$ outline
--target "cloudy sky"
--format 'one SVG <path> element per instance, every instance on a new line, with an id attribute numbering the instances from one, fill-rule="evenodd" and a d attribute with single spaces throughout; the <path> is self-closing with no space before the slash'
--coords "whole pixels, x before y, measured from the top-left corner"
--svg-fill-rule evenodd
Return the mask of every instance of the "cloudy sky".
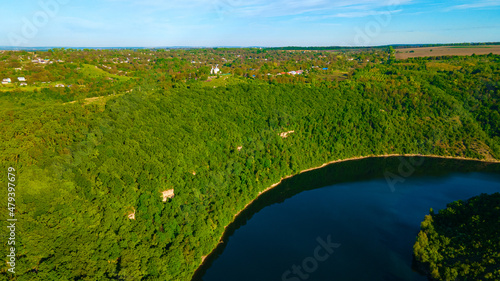
<path id="1" fill-rule="evenodd" d="M 51 46 L 74 47 L 114 47 L 137 46 L 147 47 L 176 46 L 328 46 L 337 45 L 348 46 L 417 43 L 500 42 L 500 0 L 455 0 L 451 1 L 405 0 L 193 0 L 186 1 L 138 0 L 24 0 L 20 1 L 3 1 L 0 13 L 0 46 Z"/>

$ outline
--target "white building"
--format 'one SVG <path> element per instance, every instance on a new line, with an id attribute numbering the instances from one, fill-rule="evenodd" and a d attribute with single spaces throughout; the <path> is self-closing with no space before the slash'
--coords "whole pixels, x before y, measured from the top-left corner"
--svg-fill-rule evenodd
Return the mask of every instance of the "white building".
<path id="1" fill-rule="evenodd" d="M 2 84 L 4 84 L 11 83 L 12 82 L 10 78 L 5 78 L 2 80 Z"/>
<path id="2" fill-rule="evenodd" d="M 19 80 L 17 81 L 24 82 L 26 81 L 25 77 L 18 77 L 17 79 Z"/>
<path id="3" fill-rule="evenodd" d="M 215 68 L 212 66 L 211 73 L 212 74 L 217 74 L 221 71 L 220 70 L 218 67 L 218 63 Z"/>

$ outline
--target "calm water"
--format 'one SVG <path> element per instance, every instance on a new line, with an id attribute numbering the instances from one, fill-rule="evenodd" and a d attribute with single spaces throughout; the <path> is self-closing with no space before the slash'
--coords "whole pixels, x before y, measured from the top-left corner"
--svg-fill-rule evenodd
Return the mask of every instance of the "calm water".
<path id="1" fill-rule="evenodd" d="M 261 208 L 227 238 L 219 256 L 213 257 L 207 269 L 203 270 L 201 281 L 244 281 L 287 280 L 293 281 L 306 280 L 428 280 L 412 270 L 412 247 L 419 229 L 420 223 L 431 208 L 438 210 L 444 208 L 447 203 L 460 199 L 466 199 L 482 193 L 500 192 L 500 176 L 496 174 L 476 173 L 458 173 L 435 176 L 417 176 L 409 177 L 402 183 L 398 183 L 392 192 L 384 178 L 336 184 L 316 189 L 301 192 L 279 203 L 274 203 Z"/>

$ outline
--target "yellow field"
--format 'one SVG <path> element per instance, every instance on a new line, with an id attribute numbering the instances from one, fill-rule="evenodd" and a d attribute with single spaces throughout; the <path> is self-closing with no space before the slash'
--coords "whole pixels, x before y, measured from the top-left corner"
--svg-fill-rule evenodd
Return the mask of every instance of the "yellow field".
<path id="1" fill-rule="evenodd" d="M 478 55 L 482 55 L 491 53 L 496 54 L 500 54 L 500 45 L 481 45 L 477 46 L 450 46 L 432 47 L 410 48 L 404 48 L 396 49 L 396 59 L 403 59 L 415 57 L 442 56 L 466 56 L 474 54 Z"/>

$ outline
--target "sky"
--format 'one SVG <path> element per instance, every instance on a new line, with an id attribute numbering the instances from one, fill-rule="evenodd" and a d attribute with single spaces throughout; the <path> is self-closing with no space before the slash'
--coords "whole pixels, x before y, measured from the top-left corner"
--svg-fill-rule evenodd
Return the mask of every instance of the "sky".
<path id="1" fill-rule="evenodd" d="M 206 47 L 223 46 L 366 46 L 398 44 L 451 43 L 474 42 L 500 42 L 500 0 L 452 0 L 438 1 L 416 0 L 197 0 L 166 1 L 158 0 L 24 0 L 20 1 L 2 1 L 0 12 L 0 46 L 45 47 L 49 46 L 66 47 L 158 47 L 181 46 Z"/>

